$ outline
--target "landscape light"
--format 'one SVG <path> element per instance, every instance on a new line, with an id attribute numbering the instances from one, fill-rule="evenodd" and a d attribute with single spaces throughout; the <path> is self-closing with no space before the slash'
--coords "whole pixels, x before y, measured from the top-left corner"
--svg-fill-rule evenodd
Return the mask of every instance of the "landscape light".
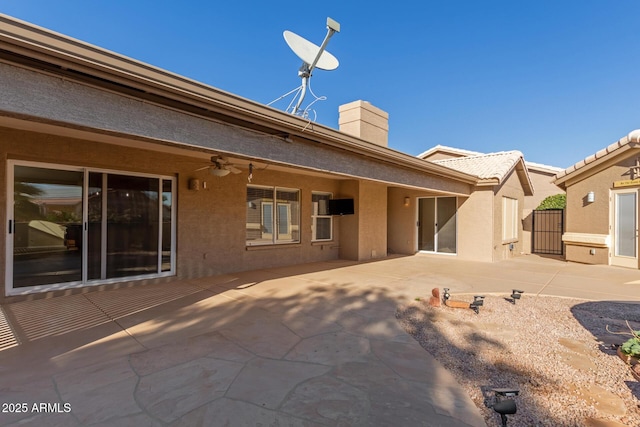
<path id="1" fill-rule="evenodd" d="M 519 389 L 511 389 L 503 388 L 501 389 L 492 389 L 495 393 L 497 402 L 491 406 L 493 407 L 494 411 L 501 415 L 502 427 L 507 427 L 507 415 L 515 414 L 517 410 L 516 404 L 514 400 L 508 397 L 516 397 L 519 393 Z"/>
<path id="2" fill-rule="evenodd" d="M 524 291 L 516 289 L 513 289 L 511 296 L 511 300 L 514 305 L 515 305 L 516 301 L 517 300 L 521 298 L 521 293 L 522 295 Z"/>

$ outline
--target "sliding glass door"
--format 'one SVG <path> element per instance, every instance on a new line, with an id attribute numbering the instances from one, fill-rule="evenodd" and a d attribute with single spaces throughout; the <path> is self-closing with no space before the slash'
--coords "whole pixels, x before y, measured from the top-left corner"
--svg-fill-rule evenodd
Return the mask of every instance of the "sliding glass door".
<path id="1" fill-rule="evenodd" d="M 454 254 L 457 252 L 457 224 L 456 220 L 457 206 L 457 201 L 456 197 L 432 197 L 418 199 L 418 250 L 421 251 Z"/>
<path id="2" fill-rule="evenodd" d="M 105 282 L 112 279 L 171 274 L 175 268 L 174 179 L 170 177 L 139 175 L 27 163 L 9 162 L 10 181 L 13 185 L 13 203 L 8 212 L 9 221 L 7 289 L 9 294 L 33 287 L 66 287 Z"/>
<path id="3" fill-rule="evenodd" d="M 82 220 L 83 190 L 83 172 L 76 170 L 56 170 L 16 165 L 14 170 L 13 195 L 13 214 L 9 224 L 11 233 L 13 250 L 13 286 L 17 288 L 66 282 L 78 282 L 82 280 L 83 266 L 81 249 L 83 245 Z"/>

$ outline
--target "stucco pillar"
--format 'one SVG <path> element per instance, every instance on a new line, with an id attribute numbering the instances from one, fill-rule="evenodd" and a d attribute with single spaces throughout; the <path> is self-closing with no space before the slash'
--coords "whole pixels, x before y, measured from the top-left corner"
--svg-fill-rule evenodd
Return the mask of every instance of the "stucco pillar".
<path id="1" fill-rule="evenodd" d="M 355 215 L 343 215 L 340 219 L 340 258 L 360 261 L 384 257 L 387 255 L 387 185 L 366 181 L 349 180 L 343 182 L 341 187 L 340 198 L 354 198 Z"/>

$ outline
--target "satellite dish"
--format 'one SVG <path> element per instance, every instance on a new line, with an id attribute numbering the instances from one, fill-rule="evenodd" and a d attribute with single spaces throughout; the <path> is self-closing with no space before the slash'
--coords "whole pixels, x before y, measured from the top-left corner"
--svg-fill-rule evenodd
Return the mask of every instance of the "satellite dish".
<path id="1" fill-rule="evenodd" d="M 288 30 L 283 33 L 285 41 L 294 53 L 307 65 L 311 65 L 318 56 L 316 67 L 320 69 L 330 71 L 336 69 L 339 64 L 337 58 L 327 51 L 320 52 L 320 47 L 300 36 Z"/>
<path id="2" fill-rule="evenodd" d="M 302 84 L 297 88 L 284 95 L 268 104 L 269 105 L 289 95 L 294 92 L 297 92 L 287 110 L 291 109 L 292 114 L 307 117 L 309 108 L 314 102 L 323 99 L 317 97 L 308 107 L 301 111 L 300 108 L 306 94 L 312 72 L 314 68 L 331 71 L 337 68 L 339 64 L 338 60 L 331 54 L 325 51 L 326 46 L 333 34 L 340 31 L 340 24 L 329 17 L 327 19 L 327 33 L 321 46 L 318 46 L 302 37 L 290 31 L 284 31 L 283 35 L 287 44 L 291 49 L 303 62 L 298 72 L 298 76 L 302 78 Z M 294 107 L 292 107 L 297 97 L 298 99 Z"/>

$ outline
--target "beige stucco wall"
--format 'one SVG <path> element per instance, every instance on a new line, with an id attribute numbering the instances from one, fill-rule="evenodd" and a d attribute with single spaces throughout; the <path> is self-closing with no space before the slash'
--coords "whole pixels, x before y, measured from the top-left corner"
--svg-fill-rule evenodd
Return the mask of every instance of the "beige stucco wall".
<path id="1" fill-rule="evenodd" d="M 490 262 L 492 261 L 493 245 L 493 221 L 494 211 L 493 200 L 494 196 L 492 187 L 477 187 L 469 198 L 458 198 L 458 256 L 460 259 Z"/>
<path id="2" fill-rule="evenodd" d="M 417 241 L 418 219 L 418 198 L 428 197 L 447 196 L 442 194 L 426 191 L 422 191 L 406 188 L 392 187 L 388 189 L 387 198 L 388 225 L 387 234 L 387 243 L 390 253 L 409 255 L 417 252 L 418 245 Z M 405 206 L 405 198 L 409 197 L 409 203 Z"/>
<path id="3" fill-rule="evenodd" d="M 346 180 L 341 184 L 339 198 L 354 198 L 355 215 L 346 215 L 339 218 L 340 222 L 339 226 L 341 238 L 339 254 L 341 258 L 361 261 L 383 257 L 387 255 L 387 185 L 368 181 Z"/>
<path id="4" fill-rule="evenodd" d="M 425 193 L 409 189 L 393 187 L 388 189 L 387 198 L 388 225 L 387 236 L 387 242 L 390 253 L 395 254 L 414 254 L 416 251 L 417 208 L 416 207 L 418 195 Z M 409 197 L 409 205 L 405 207 L 405 197 Z"/>
<path id="5" fill-rule="evenodd" d="M 341 222 L 348 218 L 353 220 L 356 216 L 334 217 L 334 241 L 320 244 L 311 242 L 311 191 L 331 192 L 336 197 L 342 195 L 342 180 L 267 170 L 254 171 L 252 184 L 300 189 L 301 225 L 301 243 L 248 249 L 245 244 L 246 193 L 247 173 L 231 174 L 221 178 L 210 175 L 207 170 L 194 171 L 204 165 L 203 161 L 189 157 L 79 140 L 35 133 L 0 128 L 0 154 L 4 165 L 0 170 L 0 185 L 6 189 L 6 160 L 11 159 L 132 172 L 172 176 L 177 176 L 177 244 L 177 277 L 187 278 L 268 267 L 335 259 L 339 256 Z M 378 256 L 385 256 L 386 234 L 383 224 L 386 220 L 386 187 L 375 185 L 364 185 L 363 193 L 381 206 L 382 215 L 363 224 L 381 231 L 382 238 L 369 237 L 362 242 L 362 251 L 377 251 Z M 207 189 L 188 190 L 188 182 L 191 177 L 207 182 Z M 6 225 L 6 191 L 1 191 L 0 221 Z M 5 276 L 6 250 L 4 243 L 0 248 L 0 278 Z M 365 203 L 362 211 L 378 210 L 377 206 Z M 4 285 L 0 291 L 0 297 L 4 296 Z M 6 240 L 6 227 L 3 227 L 3 236 Z M 353 243 L 357 248 L 361 246 L 357 240 Z"/>
<path id="6" fill-rule="evenodd" d="M 520 181 L 514 169 L 503 182 L 501 186 L 497 188 L 493 202 L 494 203 L 493 234 L 493 261 L 498 261 L 514 257 L 524 253 L 523 231 L 522 220 L 519 224 L 518 239 L 514 241 L 502 241 L 503 215 L 502 197 L 507 197 L 519 200 L 518 201 L 519 218 L 523 219 L 524 192 Z M 509 249 L 511 244 L 513 244 L 513 250 Z"/>
<path id="7" fill-rule="evenodd" d="M 626 159 L 619 160 L 615 163 L 603 166 L 580 181 L 568 181 L 567 186 L 566 232 L 573 233 L 581 233 L 607 236 L 611 234 L 610 227 L 611 220 L 610 203 L 611 190 L 615 181 L 629 180 L 629 168 L 634 165 L 638 152 L 636 151 L 628 154 Z M 600 245 L 578 244 L 566 242 L 566 259 L 570 261 L 592 264 L 609 264 L 610 249 Z M 596 200 L 592 203 L 587 202 L 587 194 L 593 190 Z M 595 254 L 591 254 L 592 248 Z"/>
<path id="8" fill-rule="evenodd" d="M 461 259 L 488 262 L 492 261 L 493 232 L 492 228 L 493 218 L 493 199 L 494 195 L 492 187 L 477 187 L 470 197 L 457 197 L 458 205 L 457 218 L 457 257 Z M 446 195 L 395 187 L 388 190 L 388 244 L 390 252 L 396 254 L 414 254 L 417 250 L 417 225 L 418 217 L 417 208 L 418 198 L 445 196 Z M 409 197 L 409 206 L 405 206 L 404 201 L 405 197 Z"/>

